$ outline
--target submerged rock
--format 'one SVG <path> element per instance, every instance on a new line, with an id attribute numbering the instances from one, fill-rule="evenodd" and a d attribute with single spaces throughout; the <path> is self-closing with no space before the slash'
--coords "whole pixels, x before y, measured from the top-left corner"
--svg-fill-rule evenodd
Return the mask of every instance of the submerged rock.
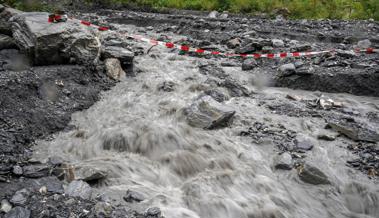
<path id="1" fill-rule="evenodd" d="M 219 88 L 214 88 L 216 89 L 211 89 L 204 91 L 204 95 L 206 95 L 210 96 L 215 100 L 221 103 L 222 102 L 226 101 L 230 99 L 230 96 L 223 90 Z"/>
<path id="2" fill-rule="evenodd" d="M 308 164 L 301 165 L 303 166 L 298 167 L 298 174 L 300 179 L 304 182 L 315 185 L 330 184 L 330 182 L 328 179 L 328 178 L 322 171 L 315 167 Z"/>
<path id="3" fill-rule="evenodd" d="M 212 129 L 226 127 L 231 123 L 232 119 L 235 114 L 235 110 L 229 108 L 222 105 L 209 96 L 204 96 L 196 101 L 190 106 L 184 109 L 183 113 L 188 124 L 194 127 L 202 128 L 207 129 Z"/>
<path id="4" fill-rule="evenodd" d="M 83 181 L 79 180 L 75 180 L 70 183 L 65 191 L 65 192 L 68 196 L 75 197 L 79 197 L 83 199 L 90 199 L 92 195 L 92 189 L 89 185 L 89 184 Z"/>
<path id="5" fill-rule="evenodd" d="M 94 62 L 98 57 L 100 50 L 100 42 L 93 30 L 75 21 L 70 19 L 66 22 L 56 23 L 47 23 L 48 13 L 36 12 L 30 12 L 28 13 L 24 13 L 14 16 L 11 20 L 13 23 L 13 36 L 17 44 L 22 50 L 26 52 L 35 65 L 65 64 L 71 62 L 82 64 L 89 64 Z"/>

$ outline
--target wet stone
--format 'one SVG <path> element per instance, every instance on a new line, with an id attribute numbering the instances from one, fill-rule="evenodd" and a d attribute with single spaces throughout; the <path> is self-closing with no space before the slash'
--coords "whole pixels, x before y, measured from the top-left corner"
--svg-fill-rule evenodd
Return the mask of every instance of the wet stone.
<path id="1" fill-rule="evenodd" d="M 194 127 L 202 128 L 207 129 L 211 129 L 220 128 L 228 126 L 231 122 L 234 115 L 235 115 L 235 111 L 232 109 L 224 106 L 219 103 L 209 96 L 204 96 L 196 101 L 190 106 L 183 110 L 183 114 L 188 124 Z"/>
<path id="2" fill-rule="evenodd" d="M 215 100 L 220 103 L 226 101 L 230 99 L 230 96 L 222 90 L 220 89 L 209 89 L 211 90 L 207 90 L 203 93 L 206 95 L 210 96 Z"/>
<path id="3" fill-rule="evenodd" d="M 291 170 L 293 167 L 293 162 L 291 154 L 287 153 L 289 152 L 284 152 L 283 154 L 275 156 L 274 161 L 274 165 L 275 169 L 287 170 Z"/>
<path id="4" fill-rule="evenodd" d="M 256 60 L 252 58 L 247 58 L 249 59 L 246 59 L 243 61 L 242 68 L 243 71 L 253 70 L 257 65 L 257 61 Z"/>
<path id="5" fill-rule="evenodd" d="M 327 177 L 322 171 L 315 167 L 307 164 L 298 167 L 298 173 L 299 177 L 303 182 L 315 185 L 330 184 L 330 182 Z"/>
<path id="6" fill-rule="evenodd" d="M 321 140 L 330 141 L 334 141 L 336 138 L 336 136 L 328 134 L 319 134 L 317 138 Z"/>
<path id="7" fill-rule="evenodd" d="M 82 180 L 87 182 L 91 182 L 96 181 L 103 179 L 107 176 L 107 173 L 105 171 L 98 169 L 94 167 L 84 166 L 80 166 L 75 169 L 75 179 L 78 180 Z"/>
<path id="8" fill-rule="evenodd" d="M 304 151 L 311 150 L 313 147 L 314 146 L 312 140 L 304 138 L 299 138 L 301 139 L 296 139 L 295 142 L 295 148 L 296 150 L 300 150 Z"/>
<path id="9" fill-rule="evenodd" d="M 129 203 L 136 202 L 140 202 L 145 200 L 145 197 L 140 193 L 135 191 L 129 190 L 127 190 L 126 196 L 123 197 L 123 199 L 127 202 L 131 202 Z"/>
<path id="10" fill-rule="evenodd" d="M 15 207 L 6 214 L 5 213 L 4 218 L 29 218 L 31 215 L 31 211 L 25 208 L 21 207 Z"/>
<path id="11" fill-rule="evenodd" d="M 172 92 L 176 90 L 175 89 L 176 84 L 174 82 L 170 81 L 166 81 L 162 82 L 162 83 L 158 85 L 157 89 L 160 91 L 168 92 Z"/>
<path id="12" fill-rule="evenodd" d="M 150 207 L 152 208 L 148 208 L 144 215 L 145 215 L 146 218 L 157 218 L 161 217 L 161 212 L 160 208 L 156 207 Z"/>
<path id="13" fill-rule="evenodd" d="M 280 76 L 287 76 L 291 75 L 296 72 L 296 68 L 294 64 L 290 63 L 291 64 L 285 64 L 279 67 L 279 71 L 283 74 Z"/>

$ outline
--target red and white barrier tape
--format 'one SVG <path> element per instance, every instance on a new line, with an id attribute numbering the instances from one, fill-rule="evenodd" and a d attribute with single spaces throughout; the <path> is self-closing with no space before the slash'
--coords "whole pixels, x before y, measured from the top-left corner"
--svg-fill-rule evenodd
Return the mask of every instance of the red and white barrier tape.
<path id="1" fill-rule="evenodd" d="M 180 50 L 186 52 L 192 52 L 200 54 L 212 55 L 216 55 L 228 57 L 235 57 L 254 58 L 258 59 L 259 58 L 266 58 L 271 59 L 278 58 L 297 57 L 312 56 L 322 54 L 335 52 L 335 50 L 318 51 L 300 52 L 289 52 L 277 53 L 257 54 L 259 53 L 253 54 L 247 54 L 225 53 L 217 51 L 210 51 L 199 48 L 195 48 L 184 45 L 180 45 L 169 42 L 159 41 L 138 35 L 131 35 L 124 32 L 122 35 L 133 39 L 148 43 L 152 45 L 157 45 L 162 46 L 168 48 L 176 48 Z M 95 25 L 87 21 L 80 20 L 73 18 L 70 20 L 76 21 L 86 26 L 95 28 L 100 31 L 111 31 L 108 27 Z M 365 53 L 370 54 L 375 53 L 379 53 L 379 49 L 369 48 L 365 49 L 358 49 L 352 50 L 352 52 L 359 53 Z M 120 33 L 114 32 L 120 34 Z"/>

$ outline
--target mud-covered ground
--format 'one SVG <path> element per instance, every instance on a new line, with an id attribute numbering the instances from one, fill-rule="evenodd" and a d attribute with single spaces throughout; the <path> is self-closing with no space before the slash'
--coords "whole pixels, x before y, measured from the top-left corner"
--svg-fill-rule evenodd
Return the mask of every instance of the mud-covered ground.
<path id="1" fill-rule="evenodd" d="M 236 16 L 209 18 L 207 14 L 183 11 L 172 11 L 166 14 L 105 10 L 94 13 L 72 12 L 72 15 L 97 23 L 110 26 L 114 30 L 134 31 L 140 34 L 145 34 L 157 39 L 171 41 L 173 35 L 176 42 L 211 50 L 246 53 L 257 53 L 335 49 L 335 53 L 319 56 L 293 59 L 248 61 L 240 59 L 226 59 L 218 57 L 206 57 L 188 54 L 198 59 L 196 66 L 201 74 L 210 78 L 207 85 L 216 84 L 231 91 L 232 97 L 245 97 L 259 103 L 253 107 L 277 115 L 304 120 L 304 128 L 312 131 L 312 123 L 327 124 L 325 132 L 319 132 L 319 140 L 327 142 L 336 140 L 345 149 L 351 150 L 353 158 L 347 159 L 346 164 L 356 169 L 357 175 L 377 179 L 379 168 L 379 150 L 378 146 L 379 108 L 378 102 L 366 97 L 360 99 L 356 96 L 379 96 L 379 54 L 357 54 L 340 51 L 354 49 L 361 40 L 370 40 L 370 47 L 379 48 L 379 23 L 370 21 L 298 21 L 274 20 Z M 58 179 L 56 167 L 65 161 L 49 156 L 50 162 L 44 163 L 34 160 L 31 148 L 37 139 L 48 139 L 51 135 L 60 131 L 72 131 L 74 127 L 68 125 L 71 119 L 71 114 L 88 108 L 100 99 L 100 93 L 111 88 L 116 83 L 106 77 L 103 70 L 81 66 L 65 66 L 33 67 L 24 66 L 20 69 L 13 66 L 14 55 L 19 56 L 15 50 L 1 50 L 0 55 L 1 68 L 0 78 L 0 198 L 4 207 L 10 202 L 13 207 L 19 207 L 18 214 L 31 212 L 32 217 L 103 217 L 105 213 L 112 217 L 159 217 L 158 213 L 145 214 L 134 212 L 126 207 L 104 203 L 101 196 L 93 200 L 65 197 L 63 188 L 66 183 Z M 307 142 L 301 144 L 296 140 L 296 131 L 289 129 L 278 122 L 263 120 L 251 122 L 241 115 L 237 122 L 243 124 L 237 134 L 253 144 L 264 144 L 269 140 L 275 145 L 278 152 L 290 152 L 298 164 L 302 164 L 303 158 L 314 145 Z M 225 82 L 226 68 L 240 69 L 249 76 L 249 80 Z M 266 86 L 315 91 L 314 93 L 286 90 L 268 94 L 262 91 Z M 143 58 L 149 46 L 130 42 Z M 330 98 L 316 91 L 353 94 L 350 100 L 345 96 L 331 93 Z M 296 69 L 280 70 L 281 65 L 293 63 Z M 159 61 L 159 54 L 152 49 L 152 55 L 148 57 Z M 255 90 L 246 91 L 244 86 L 254 85 Z M 134 74 L 145 73 L 144 69 L 136 68 Z M 17 217 L 11 215 L 0 212 L 0 217 Z M 162 90 L 171 90 L 172 86 L 165 84 Z M 278 40 L 275 46 L 272 40 Z M 172 54 L 179 54 L 174 49 Z M 26 192 L 20 190 L 28 188 Z"/>

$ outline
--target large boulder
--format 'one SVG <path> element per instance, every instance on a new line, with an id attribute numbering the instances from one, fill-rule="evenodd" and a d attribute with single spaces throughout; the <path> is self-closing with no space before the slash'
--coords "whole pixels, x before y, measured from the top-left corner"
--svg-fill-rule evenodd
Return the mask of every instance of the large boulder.
<path id="1" fill-rule="evenodd" d="M 24 13 L 14 16 L 10 20 L 13 24 L 13 36 L 17 44 L 22 50 L 26 52 L 35 65 L 43 65 L 72 63 L 85 64 L 93 63 L 98 57 L 100 52 L 100 42 L 94 30 L 70 19 L 66 22 L 56 23 L 48 23 L 48 13 L 38 12 L 31 12 L 29 13 Z"/>

